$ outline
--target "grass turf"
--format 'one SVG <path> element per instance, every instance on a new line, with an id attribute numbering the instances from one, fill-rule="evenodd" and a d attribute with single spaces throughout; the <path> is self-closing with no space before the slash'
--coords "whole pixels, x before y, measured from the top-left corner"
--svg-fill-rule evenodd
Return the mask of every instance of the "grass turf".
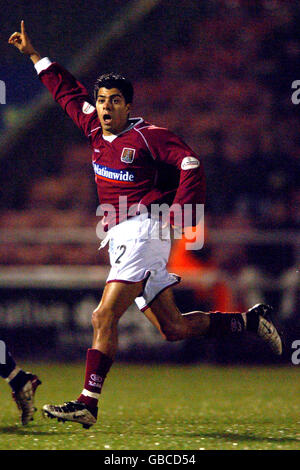
<path id="1" fill-rule="evenodd" d="M 101 398 L 98 423 L 86 431 L 81 425 L 73 423 L 59 423 L 55 420 L 46 420 L 39 411 L 44 403 L 59 403 L 76 398 L 83 386 L 84 364 L 19 364 L 40 376 L 43 382 L 36 395 L 36 405 L 39 409 L 35 416 L 35 420 L 23 428 L 19 422 L 18 411 L 10 396 L 9 388 L 3 380 L 0 384 L 1 407 L 0 412 L 0 450 L 196 450 L 295 450 L 300 448 L 299 424 L 300 418 L 299 367 L 222 367 L 201 365 L 185 366 L 152 365 L 142 366 L 122 364 L 115 364 L 106 380 Z"/>

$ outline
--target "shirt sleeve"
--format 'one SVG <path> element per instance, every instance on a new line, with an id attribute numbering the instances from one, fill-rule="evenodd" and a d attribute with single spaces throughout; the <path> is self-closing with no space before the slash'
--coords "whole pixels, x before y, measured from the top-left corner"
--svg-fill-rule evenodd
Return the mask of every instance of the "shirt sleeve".
<path id="1" fill-rule="evenodd" d="M 95 107 L 91 103 L 89 95 L 85 87 L 77 80 L 73 77 L 71 73 L 55 62 L 51 62 L 49 58 L 45 57 L 36 63 L 35 67 L 40 79 L 52 95 L 54 99 L 62 108 L 82 131 L 88 136 L 92 128 L 95 128 L 100 125 Z"/>
<path id="2" fill-rule="evenodd" d="M 205 176 L 203 165 L 198 155 L 181 139 L 178 136 L 166 129 L 150 126 L 145 134 L 149 149 L 154 159 L 176 168 L 179 179 L 179 184 L 177 179 L 176 185 L 177 185 L 175 197 L 173 201 L 173 207 L 170 218 L 171 223 L 175 224 L 179 219 L 176 215 L 176 205 L 180 205 L 183 218 L 180 223 L 185 225 L 188 220 L 190 221 L 189 225 L 195 226 L 199 222 L 198 215 L 201 211 L 197 212 L 197 204 L 205 204 L 206 185 Z"/>

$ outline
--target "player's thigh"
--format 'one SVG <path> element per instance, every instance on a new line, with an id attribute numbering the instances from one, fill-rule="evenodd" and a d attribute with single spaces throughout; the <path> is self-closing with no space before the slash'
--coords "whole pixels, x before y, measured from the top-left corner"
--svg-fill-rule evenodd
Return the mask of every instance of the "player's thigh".
<path id="1" fill-rule="evenodd" d="M 102 311 L 111 312 L 115 317 L 120 318 L 122 314 L 123 314 L 134 301 L 137 296 L 139 296 L 143 289 L 143 281 L 131 283 L 119 282 L 114 281 L 107 283 L 104 289 L 102 297 L 100 302 L 98 306 L 95 310 L 96 313 Z"/>
<path id="2" fill-rule="evenodd" d="M 144 311 L 145 316 L 162 332 L 178 327 L 183 326 L 184 322 L 182 315 L 175 302 L 172 287 L 169 287 L 162 292 L 154 299 L 149 308 Z"/>

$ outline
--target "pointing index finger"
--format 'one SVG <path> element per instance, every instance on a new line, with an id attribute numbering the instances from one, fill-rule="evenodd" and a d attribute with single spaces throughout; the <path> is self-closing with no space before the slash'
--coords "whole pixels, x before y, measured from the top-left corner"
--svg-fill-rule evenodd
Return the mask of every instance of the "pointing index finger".
<path id="1" fill-rule="evenodd" d="M 25 33 L 25 27 L 24 20 L 22 20 L 21 23 L 21 32 L 23 36 Z"/>

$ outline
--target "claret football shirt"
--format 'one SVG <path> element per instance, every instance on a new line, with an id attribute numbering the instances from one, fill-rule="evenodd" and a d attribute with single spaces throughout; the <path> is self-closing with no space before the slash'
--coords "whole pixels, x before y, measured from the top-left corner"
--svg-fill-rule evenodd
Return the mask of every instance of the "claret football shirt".
<path id="1" fill-rule="evenodd" d="M 197 154 L 176 135 L 167 129 L 159 127 L 147 122 L 141 117 L 129 119 L 128 126 L 123 132 L 110 138 L 103 136 L 99 119 L 96 110 L 91 101 L 86 88 L 61 66 L 47 58 L 42 58 L 35 66 L 41 80 L 48 89 L 56 101 L 84 133 L 88 140 L 92 150 L 92 163 L 95 175 L 100 205 L 106 209 L 107 221 L 116 216 L 116 223 L 121 222 L 126 216 L 128 211 L 131 216 L 139 212 L 139 208 L 143 206 L 150 210 L 152 204 L 173 204 L 182 207 L 182 215 L 187 206 L 191 212 L 192 220 L 190 225 L 196 225 L 196 205 L 205 203 L 205 177 L 202 163 Z"/>

